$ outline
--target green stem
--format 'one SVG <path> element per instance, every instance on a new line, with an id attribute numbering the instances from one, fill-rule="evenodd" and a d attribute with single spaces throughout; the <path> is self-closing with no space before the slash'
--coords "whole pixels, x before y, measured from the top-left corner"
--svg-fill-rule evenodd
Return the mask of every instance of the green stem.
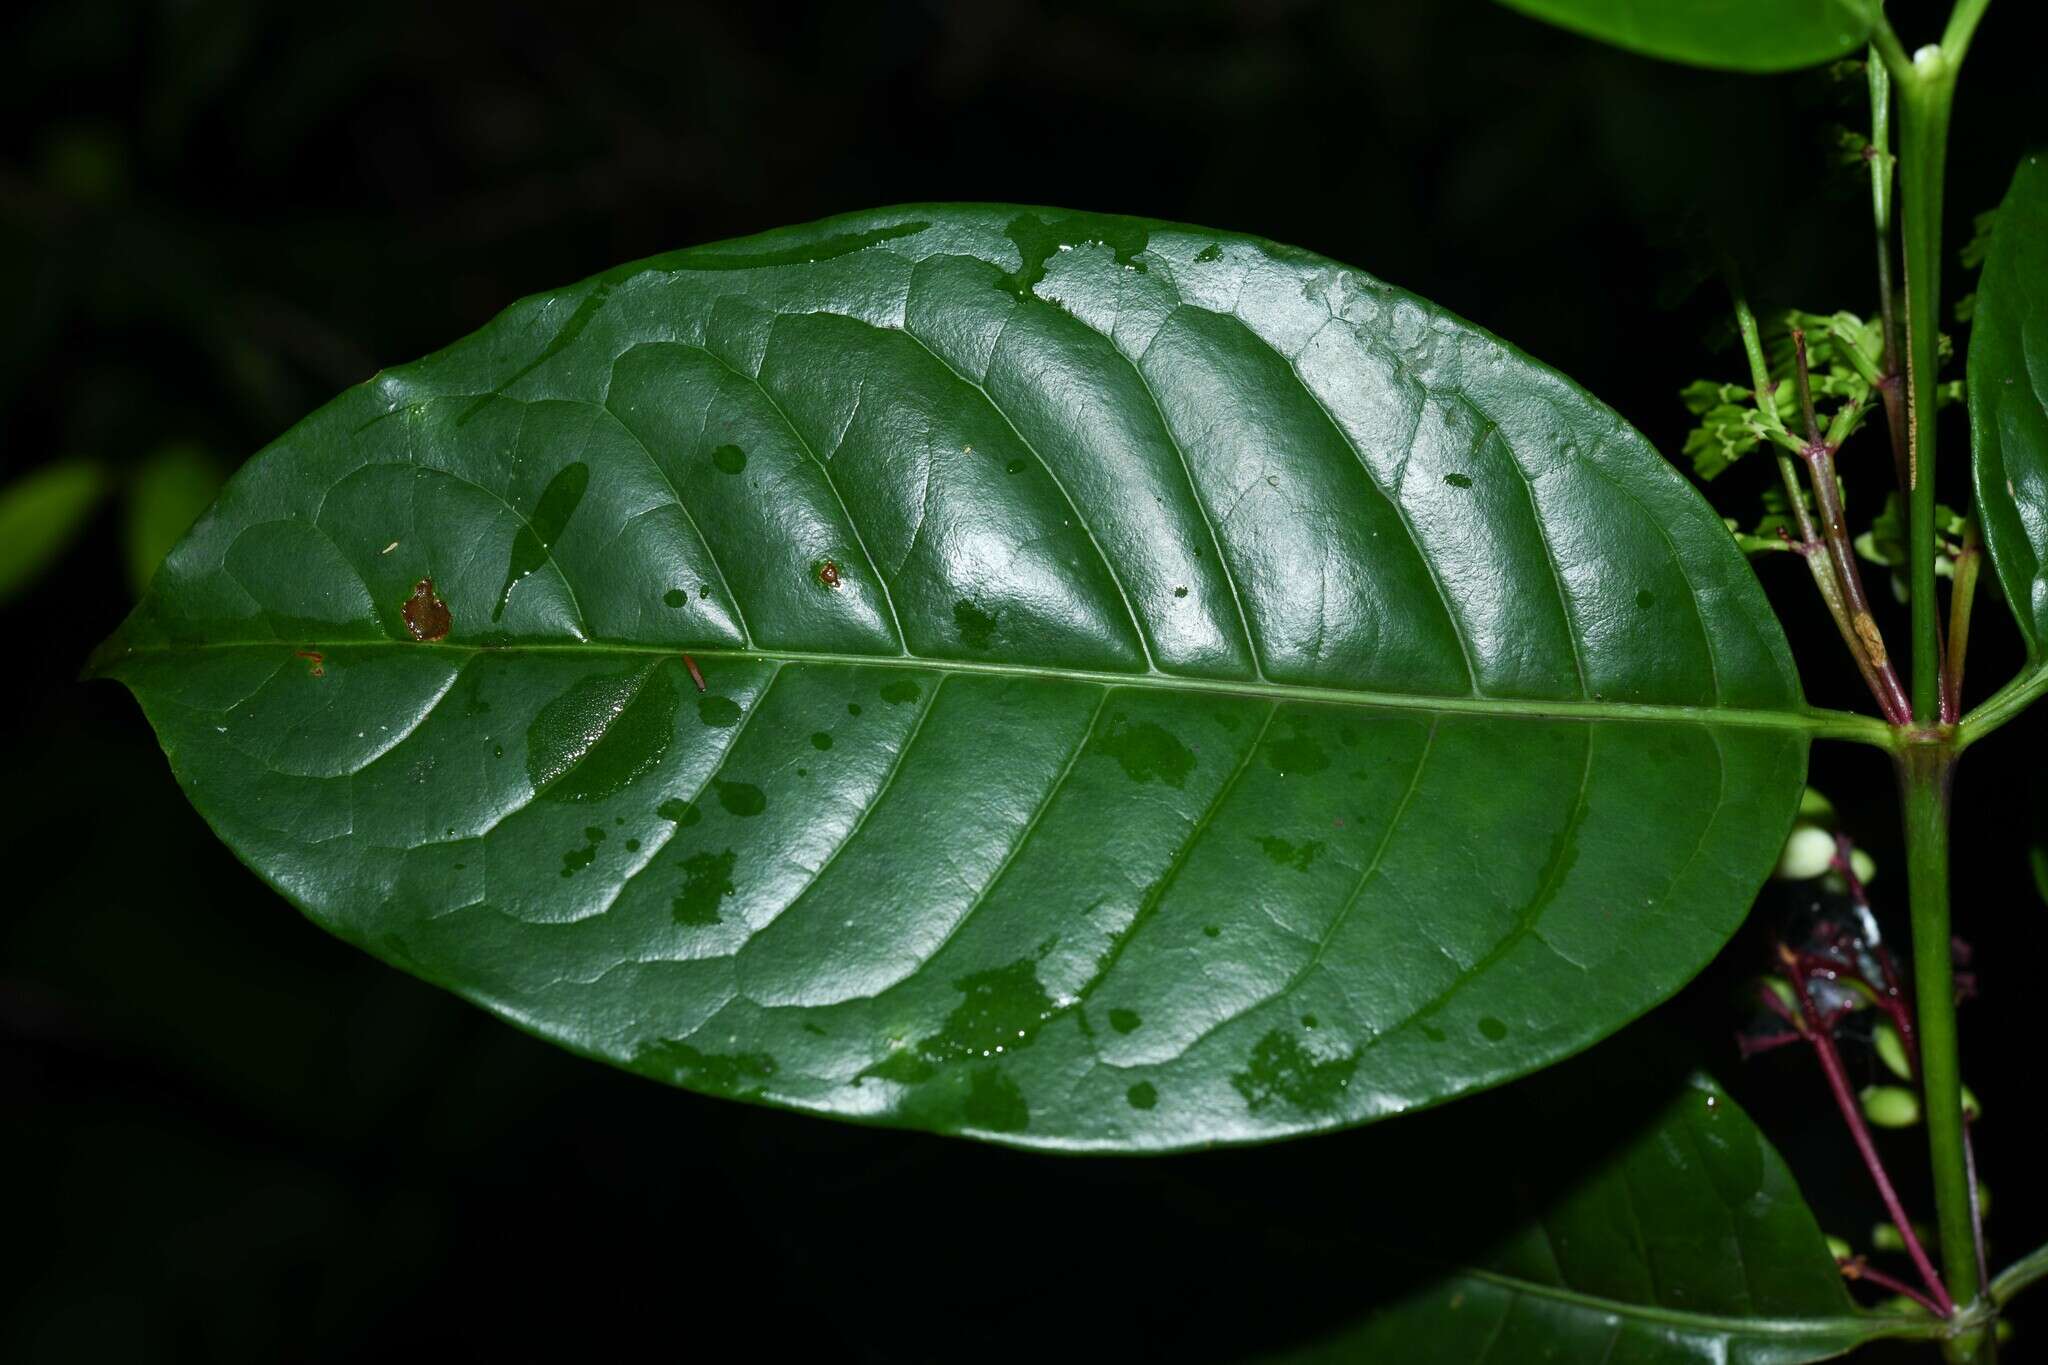
<path id="1" fill-rule="evenodd" d="M 1887 68 L 1874 46 L 1866 58 L 1867 83 L 1871 107 L 1872 128 L 1869 152 L 1882 336 L 1882 373 L 1874 383 L 1884 408 L 1899 492 L 1904 495 L 1908 489 L 1907 433 L 1897 316 L 1897 296 L 1892 261 L 1894 165 L 1890 131 L 1891 83 Z"/>
<path id="2" fill-rule="evenodd" d="M 1923 1090 L 1945 1283 L 1965 1313 L 1979 1306 L 1984 1289 L 1978 1256 L 1957 1040 L 1949 904 L 1949 798 L 1957 750 L 1954 732 L 1942 726 L 1944 679 L 1940 611 L 1936 588 L 1936 404 L 1944 163 L 1957 72 L 1989 0 L 1956 0 L 1941 46 L 1928 46 L 1909 57 L 1879 9 L 1871 39 L 1898 89 L 1900 104 L 1899 200 L 1906 306 L 1909 531 L 1911 570 L 1913 715 L 1921 730 L 1898 753 L 1903 802 Z M 1987 1328 L 1961 1331 L 1944 1345 L 1950 1361 L 1987 1362 L 1996 1359 L 1995 1335 Z"/>
<path id="3" fill-rule="evenodd" d="M 1956 751 L 1953 732 L 1941 727 L 1943 682 L 1942 633 L 1936 582 L 1936 359 L 1939 333 L 1944 162 L 1954 89 L 1962 58 L 1988 0 L 1957 0 L 1942 45 L 1924 47 L 1909 57 L 1879 10 L 1872 38 L 1900 95 L 1899 203 L 1906 306 L 1909 531 L 1912 623 L 1912 707 L 1920 733 L 1899 752 L 1926 1117 L 1945 1281 L 1958 1306 L 1975 1307 L 1983 1294 L 1971 1204 L 1956 1030 L 1949 907 L 1948 800 Z M 1984 1362 L 1996 1359 L 1995 1337 L 1987 1330 L 1961 1332 L 1945 1344 L 1950 1361 Z"/>
<path id="4" fill-rule="evenodd" d="M 1912 700 L 1914 719 L 1922 725 L 1936 725 L 1940 720 L 1942 634 L 1937 586 L 1935 537 L 1937 368 L 1941 271 L 1941 219 L 1946 142 L 1956 71 L 1940 47 L 1927 47 L 1916 54 L 1906 75 L 1894 71 L 1900 95 L 1900 203 L 1906 298 L 1910 573 L 1912 620 Z"/>
<path id="5" fill-rule="evenodd" d="M 1960 66 L 1975 30 L 1989 4 L 1989 0 L 1957 0 L 1945 29 L 1941 46 L 1951 66 Z"/>
<path id="6" fill-rule="evenodd" d="M 1900 753 L 1899 770 L 1903 803 L 1922 1082 L 1945 1284 L 1956 1304 L 1967 1307 L 1977 1302 L 1984 1288 L 1978 1270 L 1965 1148 L 1949 912 L 1949 799 L 1955 756 L 1952 746 L 1944 742 L 1910 744 Z M 1989 1359 L 1988 1333 L 1961 1334 L 1949 1344 L 1952 1361 Z"/>
<path id="7" fill-rule="evenodd" d="M 2001 1305 L 2008 1302 L 2022 1290 L 2043 1278 L 2048 1278 L 2048 1245 L 2044 1245 L 2008 1267 L 1997 1276 L 1992 1285 L 1992 1297 Z"/>
<path id="8" fill-rule="evenodd" d="M 1904 80 L 1912 67 L 1912 60 L 1880 11 L 1877 15 L 1870 39 L 1871 45 L 1881 58 L 1890 74 L 1896 79 Z"/>
<path id="9" fill-rule="evenodd" d="M 2013 679 L 1963 718 L 1956 731 L 1956 743 L 1959 751 L 1977 742 L 2023 713 L 2048 687 L 2048 666 L 2043 666 Z"/>
<path id="10" fill-rule="evenodd" d="M 1867 56 L 1866 70 L 1872 129 L 1868 156 L 1871 173 L 1873 220 L 1876 232 L 1881 285 L 1880 296 L 1886 366 L 1896 362 L 1896 328 L 1890 258 L 1894 169 L 1890 131 L 1891 85 L 1888 71 L 1874 47 Z"/>

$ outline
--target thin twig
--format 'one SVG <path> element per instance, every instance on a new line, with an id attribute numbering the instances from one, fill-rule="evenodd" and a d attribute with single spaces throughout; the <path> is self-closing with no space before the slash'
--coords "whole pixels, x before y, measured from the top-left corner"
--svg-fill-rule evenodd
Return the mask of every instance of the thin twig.
<path id="1" fill-rule="evenodd" d="M 1907 424 L 1892 259 L 1892 194 L 1895 160 L 1890 149 L 1891 82 L 1886 66 L 1874 48 L 1867 51 L 1866 66 L 1873 132 L 1865 155 L 1871 168 L 1873 219 L 1875 231 L 1882 345 L 1882 372 L 1875 384 L 1884 409 L 1899 491 L 1903 496 L 1908 488 Z"/>
<path id="2" fill-rule="evenodd" d="M 1952 725 L 1960 718 L 1960 702 L 1975 590 L 1981 566 L 1982 553 L 1976 521 L 1972 517 L 1964 522 L 1963 543 L 1954 561 L 1947 649 L 1945 654 L 1942 684 L 1942 721 Z"/>
<path id="3" fill-rule="evenodd" d="M 1849 533 L 1834 464 L 1834 447 L 1823 437 L 1813 405 L 1804 332 L 1795 328 L 1792 333 L 1795 365 L 1795 382 L 1807 439 L 1804 451 L 1825 545 L 1844 599 L 1850 631 L 1868 658 L 1877 679 L 1874 690 L 1887 719 L 1896 726 L 1910 723 L 1911 704 L 1891 662 L 1864 589 Z"/>
<path id="4" fill-rule="evenodd" d="M 1936 1316 L 1948 1316 L 1924 1292 L 1917 1290 L 1898 1278 L 1869 1266 L 1865 1258 L 1859 1256 L 1836 1262 L 1845 1279 L 1866 1281 L 1886 1291 L 1906 1297 Z"/>
<path id="5" fill-rule="evenodd" d="M 1808 355 L 1804 329 L 1794 328 L 1790 333 L 1795 359 L 1795 388 L 1799 400 L 1805 435 L 1809 446 L 1822 444 L 1822 438 L 1817 421 L 1815 407 L 1811 392 Z"/>
<path id="6" fill-rule="evenodd" d="M 1910 702 L 1892 664 L 1870 606 L 1855 559 L 1839 490 L 1832 448 L 1824 442 L 1808 449 L 1808 465 L 1828 555 L 1842 588 L 1851 627 L 1867 653 L 1880 684 L 1878 699 L 1889 721 L 1898 726 L 1911 721 Z"/>
<path id="7" fill-rule="evenodd" d="M 1796 545 L 1853 661 L 1889 722 L 1898 723 L 1895 705 L 1886 699 L 1898 686 L 1894 676 L 1890 687 L 1856 631 L 1832 561 L 1821 540 L 1797 468 L 1790 455 L 1781 449 L 1777 455 L 1780 476 L 1801 541 Z M 1756 320 L 1741 289 L 1738 275 L 1731 261 L 1726 268 L 1739 331 L 1750 368 L 1759 423 L 1780 447 L 1802 448 L 1786 431 L 1776 408 L 1775 389 L 1771 383 Z"/>
<path id="8" fill-rule="evenodd" d="M 1808 979 L 1804 973 L 1795 973 L 1795 983 L 1805 1015 L 1817 1022 L 1799 1024 L 1814 1047 L 1830 1089 L 1866 1167 L 1939 1314 L 1944 1317 L 1952 1315 L 1955 1305 L 1915 1231 L 1889 1178 L 1848 1079 L 1841 1057 L 1812 999 Z M 1783 950 L 1792 966 L 1790 950 Z"/>
<path id="9" fill-rule="evenodd" d="M 1975 1254 L 1977 1259 L 1980 1283 L 1990 1284 L 1981 1197 L 1970 1119 L 1966 1113 L 1963 1134 L 1963 1140 Z"/>

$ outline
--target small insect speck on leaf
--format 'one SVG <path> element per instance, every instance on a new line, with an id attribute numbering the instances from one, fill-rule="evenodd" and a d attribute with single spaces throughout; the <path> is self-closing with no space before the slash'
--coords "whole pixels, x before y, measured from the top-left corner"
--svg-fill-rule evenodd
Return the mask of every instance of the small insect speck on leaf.
<path id="1" fill-rule="evenodd" d="M 400 543 L 398 540 L 394 540 L 384 547 L 380 554 L 387 555 L 396 549 Z"/>
<path id="2" fill-rule="evenodd" d="M 838 564 L 830 559 L 824 559 L 818 563 L 815 573 L 819 584 L 829 589 L 838 590 L 842 585 L 842 580 Z"/>
<path id="3" fill-rule="evenodd" d="M 706 684 L 698 665 L 690 655 L 686 653 L 681 656 L 686 667 L 697 689 L 701 693 L 706 692 Z"/>

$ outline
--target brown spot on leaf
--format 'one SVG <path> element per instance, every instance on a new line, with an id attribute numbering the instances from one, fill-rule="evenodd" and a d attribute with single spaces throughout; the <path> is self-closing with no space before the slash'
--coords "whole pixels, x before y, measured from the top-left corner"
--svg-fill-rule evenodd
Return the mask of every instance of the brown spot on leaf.
<path id="1" fill-rule="evenodd" d="M 416 641 L 425 642 L 439 641 L 448 635 L 452 627 L 452 617 L 446 604 L 436 592 L 431 578 L 422 578 L 415 586 L 412 594 L 402 606 L 402 615 L 407 629 Z"/>
<path id="2" fill-rule="evenodd" d="M 839 567 L 836 562 L 828 558 L 821 561 L 816 568 L 817 581 L 824 587 L 835 590 L 841 587 L 842 583 Z"/>
<path id="3" fill-rule="evenodd" d="M 309 661 L 309 676 L 316 678 L 324 677 L 324 656 L 321 652 L 305 649 L 295 650 L 296 656 Z"/>
<path id="4" fill-rule="evenodd" d="M 703 694 L 706 690 L 706 686 L 703 676 L 697 663 L 689 654 L 685 653 L 682 657 L 688 671 L 698 691 Z"/>

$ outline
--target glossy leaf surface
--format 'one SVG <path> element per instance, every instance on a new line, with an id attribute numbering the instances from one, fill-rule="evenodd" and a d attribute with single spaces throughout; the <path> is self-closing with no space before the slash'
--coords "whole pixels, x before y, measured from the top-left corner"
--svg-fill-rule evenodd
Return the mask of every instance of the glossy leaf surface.
<path id="1" fill-rule="evenodd" d="M 1480 331 L 1358 272 L 1267 242 L 1163 224 L 996 206 L 922 206 L 842 219 L 652 260 L 519 304 L 469 340 L 343 395 L 254 459 L 176 551 L 99 666 L 136 690 L 192 800 L 244 859 L 332 931 L 562 1044 L 698 1090 L 1041 1147 L 1123 1150 L 1259 1140 L 1401 1113 L 1544 1065 L 1612 1031 L 1691 977 L 1739 922 L 1792 817 L 1810 725 L 1782 636 L 1726 531 L 1696 494 L 1606 407 Z"/>
<path id="2" fill-rule="evenodd" d="M 1776 72 L 1812 66 L 1847 55 L 1862 46 L 1870 33 L 1876 0 L 1500 0 L 1510 8 L 1613 45 L 1647 55 L 1699 66 L 1750 72 Z"/>
<path id="3" fill-rule="evenodd" d="M 1997 216 L 1994 237 L 1981 272 L 1969 344 L 1967 388 L 1978 512 L 1986 548 L 2027 643 L 2030 658 L 2040 662 L 2048 641 L 2048 429 L 2048 158 L 2036 153 L 2023 158 Z"/>
<path id="4" fill-rule="evenodd" d="M 1456 1362 L 1460 1365 L 1541 1361 L 1781 1365 L 1825 1359 L 1880 1335 L 1931 1335 L 1937 1323 L 1858 1310 L 1784 1162 L 1743 1112 L 1704 1075 L 1671 1087 L 1621 1042 L 1557 1070 L 1395 1130 L 1389 1165 L 1434 1172 L 1429 1192 L 1392 1197 L 1360 1221 L 1364 1227 L 1400 1234 L 1407 1246 L 1368 1268 L 1368 1306 L 1356 1320 L 1275 1359 L 1290 1362 Z M 1514 1134 L 1514 1160 L 1499 1160 L 1501 1135 Z M 1594 1113 L 1614 1126 L 1606 1132 L 1588 1131 Z"/>

